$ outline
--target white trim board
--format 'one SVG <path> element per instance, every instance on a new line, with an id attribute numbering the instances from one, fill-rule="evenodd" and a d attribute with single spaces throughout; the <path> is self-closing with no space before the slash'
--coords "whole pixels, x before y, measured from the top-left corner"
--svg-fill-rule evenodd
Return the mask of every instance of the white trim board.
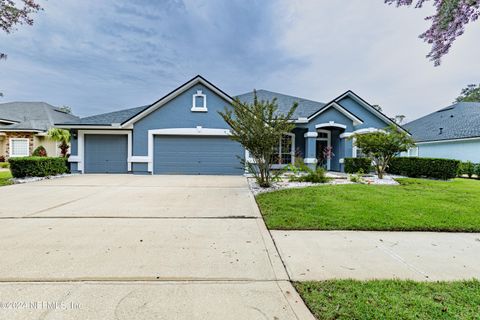
<path id="1" fill-rule="evenodd" d="M 347 128 L 347 126 L 342 124 L 336 123 L 334 121 L 330 121 L 327 123 L 322 123 L 315 125 L 316 130 L 317 129 L 321 128 L 334 127 L 345 129 Z"/>
<path id="2" fill-rule="evenodd" d="M 385 132 L 384 130 L 371 127 L 369 128 L 367 128 L 359 129 L 353 132 L 345 132 L 341 134 L 340 133 L 340 138 L 348 138 L 353 135 L 356 134 L 363 134 L 376 132 L 381 131 L 381 132 Z"/>
<path id="3" fill-rule="evenodd" d="M 55 124 L 54 126 L 55 128 L 72 129 L 79 129 L 88 130 L 92 129 L 93 130 L 97 129 L 116 130 L 123 130 L 127 128 L 118 127 L 114 127 L 110 125 L 77 125 L 59 124 Z"/>
<path id="4" fill-rule="evenodd" d="M 354 126 L 358 125 L 363 124 L 363 121 L 338 104 L 338 103 L 334 101 L 325 106 L 320 110 L 313 114 L 312 116 L 308 117 L 308 121 L 312 121 L 311 120 L 327 110 L 332 107 L 334 108 L 341 113 L 351 120 L 352 120 Z"/>
<path id="5" fill-rule="evenodd" d="M 417 145 L 427 144 L 444 143 L 458 142 L 467 141 L 471 141 L 480 140 L 480 137 L 473 137 L 469 138 L 464 138 L 454 139 L 438 140 L 432 141 L 416 142 Z"/>
<path id="6" fill-rule="evenodd" d="M 77 162 L 77 170 L 84 173 L 85 151 L 85 135 L 89 134 L 106 135 L 127 135 L 127 163 L 128 171 L 132 170 L 131 160 L 132 154 L 132 132 L 129 130 L 78 130 L 77 135 L 77 155 L 71 155 L 68 160 L 70 162 Z"/>

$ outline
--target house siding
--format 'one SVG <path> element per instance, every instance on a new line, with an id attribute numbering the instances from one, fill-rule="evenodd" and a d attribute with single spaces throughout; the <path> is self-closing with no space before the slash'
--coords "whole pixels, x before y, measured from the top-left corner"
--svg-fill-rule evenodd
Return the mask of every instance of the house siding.
<path id="1" fill-rule="evenodd" d="M 148 130 L 170 128 L 194 128 L 198 126 L 205 128 L 211 128 L 228 129 L 228 126 L 217 112 L 224 109 L 229 103 L 201 84 L 197 84 L 164 105 L 143 118 L 134 123 L 133 136 L 133 156 L 148 156 Z M 191 111 L 192 103 L 192 97 L 198 90 L 201 90 L 207 97 L 207 106 L 208 112 L 195 112 Z"/>
<path id="2" fill-rule="evenodd" d="M 470 161 L 476 163 L 480 163 L 480 139 L 478 140 L 471 140 L 451 142 L 443 142 L 422 144 L 418 144 L 418 156 L 421 157 L 438 158 L 455 159 L 463 161 Z"/>
<path id="3" fill-rule="evenodd" d="M 375 128 L 386 128 L 389 124 L 381 119 L 361 105 L 353 99 L 349 97 L 346 97 L 339 101 L 340 105 L 363 121 L 363 124 L 355 126 L 355 130 L 372 127 Z"/>

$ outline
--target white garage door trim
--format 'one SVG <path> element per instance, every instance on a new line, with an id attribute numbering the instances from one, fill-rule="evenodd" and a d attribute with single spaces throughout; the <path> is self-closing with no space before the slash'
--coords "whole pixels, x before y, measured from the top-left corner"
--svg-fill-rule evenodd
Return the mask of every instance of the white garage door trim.
<path id="1" fill-rule="evenodd" d="M 204 128 L 200 126 L 195 127 L 197 128 L 176 128 L 156 129 L 148 130 L 148 156 L 135 156 L 131 157 L 132 162 L 139 162 L 148 163 L 148 171 L 153 173 L 153 167 L 154 161 L 153 157 L 154 149 L 154 135 L 173 135 L 196 136 L 227 136 L 231 135 L 231 131 L 227 129 L 209 128 Z"/>
<path id="2" fill-rule="evenodd" d="M 132 155 L 132 132 L 129 130 L 78 130 L 77 143 L 77 155 L 70 155 L 68 162 L 77 162 L 77 170 L 84 173 L 85 153 L 85 134 L 108 135 L 115 135 L 119 134 L 123 135 L 127 135 L 127 159 L 128 171 L 131 171 Z"/>

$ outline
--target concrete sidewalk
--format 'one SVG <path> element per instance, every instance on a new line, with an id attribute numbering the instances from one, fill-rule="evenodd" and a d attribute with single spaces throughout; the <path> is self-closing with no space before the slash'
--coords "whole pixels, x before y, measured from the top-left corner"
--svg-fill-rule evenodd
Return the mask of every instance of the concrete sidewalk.
<path id="1" fill-rule="evenodd" d="M 288 276 L 244 177 L 187 176 L 82 175 L 0 188 L 0 223 L 2 227 L 0 234 L 0 319 L 206 319 L 314 319 L 289 281 Z"/>
<path id="2" fill-rule="evenodd" d="M 297 281 L 339 279 L 349 278 L 362 280 L 373 279 L 389 279 L 394 278 L 426 281 L 480 278 L 480 234 L 468 233 L 401 232 L 336 231 L 271 231 L 272 235 L 291 279 Z"/>

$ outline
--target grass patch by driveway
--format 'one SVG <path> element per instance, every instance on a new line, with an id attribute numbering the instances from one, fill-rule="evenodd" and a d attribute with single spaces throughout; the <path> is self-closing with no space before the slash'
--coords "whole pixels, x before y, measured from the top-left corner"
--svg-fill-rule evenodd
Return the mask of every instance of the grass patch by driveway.
<path id="1" fill-rule="evenodd" d="M 478 319 L 480 312 L 480 282 L 476 280 L 452 282 L 420 282 L 393 280 L 378 280 L 366 281 L 344 280 L 331 280 L 333 281 L 295 283 L 295 286 L 307 305 L 318 320 L 331 319 L 447 319 Z"/>
<path id="2" fill-rule="evenodd" d="M 361 185 L 339 185 L 321 186 L 298 189 L 290 189 L 257 195 L 257 200 L 267 225 L 271 229 L 366 230 L 417 231 L 435 231 L 476 232 L 480 231 L 480 181 L 474 180 L 457 179 L 450 181 L 440 181 L 420 179 L 399 179 L 401 186 Z"/>
<path id="3" fill-rule="evenodd" d="M 11 184 L 10 178 L 11 179 L 12 177 L 10 171 L 0 171 L 0 186 L 3 186 Z"/>

